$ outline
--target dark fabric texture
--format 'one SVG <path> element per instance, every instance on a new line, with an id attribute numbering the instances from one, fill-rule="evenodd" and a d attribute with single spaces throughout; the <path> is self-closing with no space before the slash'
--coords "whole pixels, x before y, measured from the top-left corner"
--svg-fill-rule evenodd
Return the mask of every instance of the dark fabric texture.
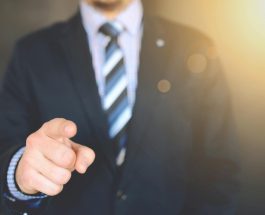
<path id="1" fill-rule="evenodd" d="M 108 138 L 106 117 L 101 106 L 86 35 L 81 23 L 80 13 L 69 20 L 29 35 L 18 42 L 2 84 L 0 98 L 0 147 L 1 193 L 5 214 L 17 214 L 14 210 L 22 212 L 28 211 L 27 204 L 11 201 L 6 186 L 6 173 L 9 161 L 16 150 L 25 143 L 27 136 L 38 129 L 46 121 L 60 117 L 75 121 L 78 127 L 78 134 L 73 140 L 92 148 L 96 154 L 96 160 L 84 176 L 75 173 L 60 195 L 47 199 L 34 214 L 59 215 L 85 214 L 94 215 L 205 215 L 230 215 L 234 214 L 238 189 L 238 160 L 235 133 L 228 88 L 218 58 L 209 57 L 209 51 L 213 45 L 208 38 L 196 30 L 158 18 L 144 17 L 144 33 L 140 59 L 139 80 L 133 116 L 128 131 L 127 147 L 128 151 L 125 163 L 121 170 L 116 168 L 112 144 Z M 203 72 L 197 73 L 191 72 L 187 64 L 189 57 L 196 53 L 206 59 L 207 66 Z"/>

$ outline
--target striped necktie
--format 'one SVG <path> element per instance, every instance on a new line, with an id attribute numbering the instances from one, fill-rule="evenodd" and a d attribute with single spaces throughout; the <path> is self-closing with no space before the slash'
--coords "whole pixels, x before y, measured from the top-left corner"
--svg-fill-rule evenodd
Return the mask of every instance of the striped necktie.
<path id="1" fill-rule="evenodd" d="M 128 97 L 128 81 L 126 73 L 125 68 L 123 53 L 118 43 L 118 37 L 123 30 L 122 26 L 121 26 L 116 23 L 106 23 L 98 30 L 110 39 L 105 49 L 105 59 L 103 67 L 103 73 L 105 80 L 105 89 L 103 101 L 103 107 L 106 113 L 108 121 L 109 131 L 109 137 L 113 140 L 115 144 L 116 162 L 117 166 L 121 166 L 124 162 L 126 153 L 126 131 L 127 127 L 132 115 L 132 112 Z"/>

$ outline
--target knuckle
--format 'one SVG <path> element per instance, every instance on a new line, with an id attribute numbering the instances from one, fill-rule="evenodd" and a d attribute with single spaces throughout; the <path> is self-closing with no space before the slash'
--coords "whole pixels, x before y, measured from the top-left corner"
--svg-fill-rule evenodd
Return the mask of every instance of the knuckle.
<path id="1" fill-rule="evenodd" d="M 75 153 L 71 150 L 64 150 L 66 151 L 62 152 L 61 160 L 63 165 L 66 165 L 64 166 L 68 167 L 74 163 L 76 158 L 76 157 Z"/>
<path id="2" fill-rule="evenodd" d="M 57 194 L 61 193 L 63 189 L 64 186 L 63 185 L 60 185 L 56 186 L 55 190 Z"/>
<path id="3" fill-rule="evenodd" d="M 95 159 L 95 155 L 94 151 L 89 148 L 86 147 L 85 146 L 82 154 L 84 155 L 82 155 L 86 161 L 89 161 L 87 162 L 92 163 L 94 160 Z"/>
<path id="4" fill-rule="evenodd" d="M 26 148 L 29 149 L 34 149 L 39 148 L 41 143 L 42 143 L 43 137 L 43 136 L 40 131 L 36 131 L 38 132 L 33 133 L 27 137 L 26 142 Z"/>
<path id="5" fill-rule="evenodd" d="M 91 153 L 91 151 L 88 147 L 82 146 L 81 145 L 81 149 L 83 153 L 83 154 L 87 154 Z"/>
<path id="6" fill-rule="evenodd" d="M 54 125 L 62 123 L 64 119 L 62 118 L 55 118 L 53 119 L 52 119 L 48 121 L 43 124 L 41 129 L 39 130 L 51 130 L 49 129 L 53 128 Z"/>
<path id="7" fill-rule="evenodd" d="M 29 148 L 35 148 L 35 147 L 37 143 L 39 138 L 37 134 L 36 133 L 32 133 L 34 134 L 29 135 L 26 140 L 26 147 Z"/>
<path id="8" fill-rule="evenodd" d="M 21 177 L 21 180 L 20 180 L 23 186 L 26 186 L 32 188 L 34 187 L 34 182 L 35 176 L 34 172 L 29 169 L 25 169 L 24 172 Z"/>
<path id="9" fill-rule="evenodd" d="M 43 123 L 42 127 L 38 130 L 43 133 L 47 130 L 49 129 L 50 125 L 50 121 Z"/>
<path id="10" fill-rule="evenodd" d="M 49 120 L 48 122 L 44 122 L 42 126 L 42 128 L 46 128 L 49 124 Z"/>
<path id="11" fill-rule="evenodd" d="M 32 162 L 34 162 L 32 156 L 31 156 L 27 153 L 25 153 L 22 158 L 20 162 L 23 163 L 23 164 L 25 168 L 29 168 L 30 167 Z"/>
<path id="12" fill-rule="evenodd" d="M 70 179 L 71 177 L 71 173 L 69 171 L 65 170 L 66 171 L 62 171 L 57 174 L 57 179 L 59 184 L 63 185 L 67 183 Z"/>
<path id="13" fill-rule="evenodd" d="M 60 117 L 56 117 L 58 118 L 54 118 L 54 121 L 65 121 L 65 119 Z"/>
<path id="14" fill-rule="evenodd" d="M 55 123 L 58 124 L 56 123 L 61 124 L 62 124 L 67 120 L 63 118 L 54 118 L 54 119 L 49 122 Z"/>
<path id="15" fill-rule="evenodd" d="M 67 153 L 67 149 L 63 146 L 60 144 L 56 145 L 51 145 L 52 147 L 50 149 L 53 155 L 56 160 L 60 161 L 65 153 Z"/>
<path id="16" fill-rule="evenodd" d="M 50 186 L 47 190 L 46 194 L 50 196 L 55 196 L 62 192 L 63 188 L 63 185 L 52 185 L 54 186 Z"/>

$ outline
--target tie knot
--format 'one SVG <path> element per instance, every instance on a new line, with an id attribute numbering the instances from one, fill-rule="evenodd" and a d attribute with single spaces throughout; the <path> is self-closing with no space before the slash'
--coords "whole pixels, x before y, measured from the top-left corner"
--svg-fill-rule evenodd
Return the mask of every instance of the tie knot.
<path id="1" fill-rule="evenodd" d="M 120 24 L 116 23 L 109 23 L 109 22 L 104 24 L 100 27 L 99 32 L 113 39 L 116 39 L 120 34 L 123 30 L 123 28 Z"/>

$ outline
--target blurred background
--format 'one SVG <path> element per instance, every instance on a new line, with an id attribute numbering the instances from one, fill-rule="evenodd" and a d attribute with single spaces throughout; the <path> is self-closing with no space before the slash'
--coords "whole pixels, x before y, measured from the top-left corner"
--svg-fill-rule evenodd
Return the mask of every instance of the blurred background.
<path id="1" fill-rule="evenodd" d="M 265 0 L 166 0 L 160 1 L 150 0 L 146 3 L 149 10 L 153 10 L 157 13 L 172 20 L 192 26 L 210 35 L 216 42 L 228 79 L 233 99 L 233 105 L 235 113 L 240 142 L 240 148 L 242 160 L 242 186 L 239 205 L 238 215 L 265 215 Z M 78 0 L 0 0 L 0 79 L 4 71 L 12 50 L 14 43 L 19 37 L 39 28 L 70 17 L 77 9 Z"/>

